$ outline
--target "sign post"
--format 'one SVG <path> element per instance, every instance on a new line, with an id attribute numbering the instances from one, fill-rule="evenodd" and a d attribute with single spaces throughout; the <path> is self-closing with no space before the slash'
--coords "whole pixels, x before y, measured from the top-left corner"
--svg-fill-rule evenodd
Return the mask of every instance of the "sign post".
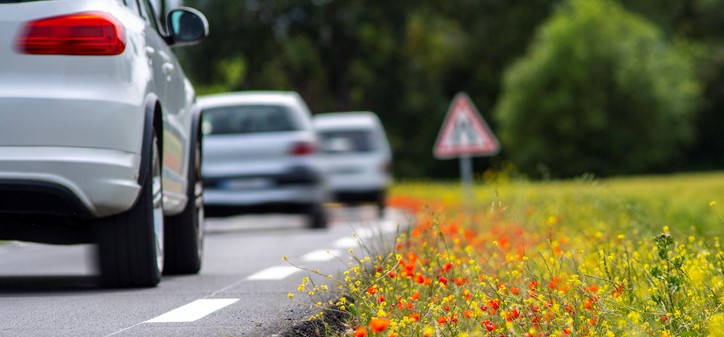
<path id="1" fill-rule="evenodd" d="M 433 152 L 436 159 L 443 159 L 459 157 L 461 181 L 466 195 L 464 199 L 469 202 L 473 196 L 472 189 L 473 179 L 472 156 L 492 156 L 500 152 L 500 143 L 466 93 L 461 92 L 456 95 L 452 101 L 437 137 Z"/>

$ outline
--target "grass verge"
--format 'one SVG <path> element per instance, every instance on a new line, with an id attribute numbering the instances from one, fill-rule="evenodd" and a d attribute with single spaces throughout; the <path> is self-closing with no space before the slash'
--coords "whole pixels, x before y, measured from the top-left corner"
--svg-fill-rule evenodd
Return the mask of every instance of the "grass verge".
<path id="1" fill-rule="evenodd" d="M 324 333 L 330 336 L 664 336 L 722 336 L 724 331 L 724 257 L 719 238 L 724 224 L 717 201 L 724 200 L 724 174 L 718 173 L 599 180 L 587 177 L 573 181 L 536 183 L 512 181 L 503 173 L 487 173 L 485 185 L 476 187 L 473 196 L 464 197 L 457 184 L 428 182 L 399 184 L 392 190 L 391 205 L 415 212 L 420 220 L 412 229 L 399 235 L 394 250 L 388 254 L 354 257 L 345 273 L 334 279 L 334 293 L 341 294 L 336 301 L 316 302 L 323 310 L 314 318 L 322 321 L 331 309 L 345 320 L 335 328 Z M 329 291 L 306 280 L 298 287 L 298 292 L 312 296 Z"/>

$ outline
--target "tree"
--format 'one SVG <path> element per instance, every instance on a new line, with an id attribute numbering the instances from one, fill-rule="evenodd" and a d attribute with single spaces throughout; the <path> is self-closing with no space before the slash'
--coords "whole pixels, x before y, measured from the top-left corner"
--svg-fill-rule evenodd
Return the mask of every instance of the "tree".
<path id="1" fill-rule="evenodd" d="M 644 19 L 627 11 L 615 2 L 603 0 L 570 0 L 562 4 L 551 18 L 541 26 L 527 54 L 506 71 L 501 96 L 495 112 L 503 149 L 522 171 L 534 175 L 543 172 L 565 177 L 589 173 L 604 175 L 647 172 L 664 169 L 680 157 L 685 146 L 694 140 L 694 121 L 700 89 L 695 77 L 693 63 L 671 43 L 665 40 L 658 29 Z"/>

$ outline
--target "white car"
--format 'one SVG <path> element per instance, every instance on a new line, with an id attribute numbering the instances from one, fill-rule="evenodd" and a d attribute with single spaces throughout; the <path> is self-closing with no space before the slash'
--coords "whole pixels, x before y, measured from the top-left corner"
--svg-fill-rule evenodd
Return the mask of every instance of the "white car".
<path id="1" fill-rule="evenodd" d="M 344 202 L 373 202 L 379 207 L 380 215 L 384 211 L 387 191 L 392 180 L 392 155 L 385 131 L 377 115 L 371 112 L 340 112 L 315 115 L 313 119 L 314 127 L 320 138 L 322 151 L 321 160 L 327 171 L 329 185 L 334 194 L 337 201 Z"/>
<path id="2" fill-rule="evenodd" d="M 156 286 L 162 273 L 197 273 L 201 265 L 203 232 L 202 184 L 200 178 L 200 115 L 195 105 L 195 93 L 170 48 L 200 42 L 208 33 L 208 25 L 203 14 L 189 8 L 179 8 L 168 12 L 168 16 L 159 20 L 149 0 L 19 0 L 0 3 L 0 238 L 59 244 L 97 243 L 101 280 L 104 285 L 125 287 Z"/>
<path id="3" fill-rule="evenodd" d="M 203 173 L 205 188 L 204 202 L 208 210 L 216 210 L 219 214 L 248 212 L 259 213 L 302 213 L 308 216 L 310 228 L 323 228 L 328 225 L 323 205 L 330 198 L 322 171 L 317 159 L 318 141 L 312 127 L 310 113 L 305 103 L 299 95 L 293 92 L 237 92 L 201 97 L 199 101 L 202 108 L 204 141 Z"/>

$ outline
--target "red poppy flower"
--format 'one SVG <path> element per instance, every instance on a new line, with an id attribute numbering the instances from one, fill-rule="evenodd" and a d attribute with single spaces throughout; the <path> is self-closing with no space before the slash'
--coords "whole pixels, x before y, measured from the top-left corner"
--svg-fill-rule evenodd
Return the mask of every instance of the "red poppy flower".
<path id="1" fill-rule="evenodd" d="M 388 328 L 389 324 L 390 324 L 389 320 L 388 320 L 384 318 L 373 318 L 370 323 L 370 327 L 373 332 L 381 332 Z"/>
<path id="2" fill-rule="evenodd" d="M 368 336 L 368 332 L 366 328 L 361 326 L 354 331 L 354 337 L 366 337 Z"/>

